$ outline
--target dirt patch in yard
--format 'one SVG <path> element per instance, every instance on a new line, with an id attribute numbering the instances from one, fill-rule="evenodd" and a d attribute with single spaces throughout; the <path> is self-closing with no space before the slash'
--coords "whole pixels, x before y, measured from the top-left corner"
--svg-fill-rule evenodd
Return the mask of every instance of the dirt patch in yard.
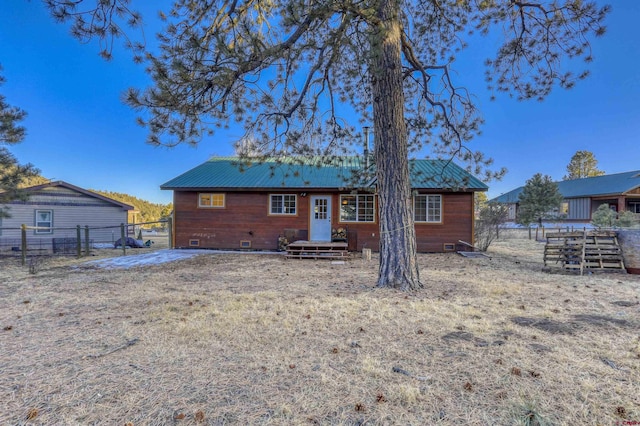
<path id="1" fill-rule="evenodd" d="M 426 289 L 410 294 L 376 288 L 377 256 L 370 263 L 357 258 L 339 265 L 325 260 L 286 260 L 282 255 L 206 253 L 176 261 L 121 269 L 87 264 L 85 259 L 56 259 L 43 261 L 35 275 L 17 264 L 17 259 L 0 259 L 0 424 L 250 424 L 386 425 L 390 424 L 495 425 L 532 424 L 619 424 L 640 421 L 640 277 L 620 274 L 577 276 L 542 273 L 542 245 L 533 241 L 509 239 L 494 243 L 487 258 L 467 258 L 454 254 L 419 255 L 420 273 Z"/>

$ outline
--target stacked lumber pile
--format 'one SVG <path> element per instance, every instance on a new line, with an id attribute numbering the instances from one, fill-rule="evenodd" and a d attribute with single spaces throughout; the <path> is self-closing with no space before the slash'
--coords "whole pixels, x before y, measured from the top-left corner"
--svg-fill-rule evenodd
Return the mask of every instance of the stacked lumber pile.
<path id="1" fill-rule="evenodd" d="M 546 233 L 547 241 L 544 252 L 544 263 L 546 267 L 553 262 L 568 271 L 578 272 L 582 275 L 586 271 L 602 271 L 609 270 L 626 272 L 624 265 L 622 253 L 615 231 L 586 231 L 570 232 Z"/>

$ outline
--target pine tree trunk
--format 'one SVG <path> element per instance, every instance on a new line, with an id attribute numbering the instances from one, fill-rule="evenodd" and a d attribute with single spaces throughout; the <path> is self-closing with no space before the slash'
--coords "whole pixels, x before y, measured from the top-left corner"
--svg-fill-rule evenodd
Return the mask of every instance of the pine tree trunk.
<path id="1" fill-rule="evenodd" d="M 380 234 L 380 261 L 378 287 L 390 287 L 405 291 L 421 288 L 417 264 L 416 243 L 408 160 L 408 136 L 404 116 L 404 99 L 402 79 L 400 7 L 398 0 L 379 0 L 377 13 L 382 23 L 372 32 L 372 86 L 375 144 L 374 148 L 377 171 L 377 185 Z"/>

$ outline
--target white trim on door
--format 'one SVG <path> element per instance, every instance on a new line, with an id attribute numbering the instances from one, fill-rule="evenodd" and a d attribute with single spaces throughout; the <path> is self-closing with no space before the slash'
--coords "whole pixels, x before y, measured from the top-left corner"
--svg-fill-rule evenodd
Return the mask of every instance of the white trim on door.
<path id="1" fill-rule="evenodd" d="M 310 197 L 310 215 L 309 220 L 310 224 L 309 239 L 311 241 L 331 241 L 331 216 L 332 208 L 331 203 L 332 197 L 329 195 L 314 195 Z"/>

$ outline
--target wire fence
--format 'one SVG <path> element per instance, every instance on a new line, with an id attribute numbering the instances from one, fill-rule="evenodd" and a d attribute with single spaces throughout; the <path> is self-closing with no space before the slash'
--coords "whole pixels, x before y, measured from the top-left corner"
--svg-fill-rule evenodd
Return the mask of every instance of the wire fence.
<path id="1" fill-rule="evenodd" d="M 519 227 L 508 226 L 502 225 L 497 227 L 496 230 L 497 237 L 501 239 L 525 239 L 538 240 L 540 241 L 546 239 L 546 233 L 583 231 L 583 230 L 592 228 L 591 226 L 587 226 L 583 224 L 571 224 L 563 226 L 559 225 L 553 226 L 541 226 Z"/>
<path id="2" fill-rule="evenodd" d="M 81 257 L 91 255 L 92 251 L 100 249 L 121 249 L 124 255 L 129 248 L 149 247 L 157 242 L 162 242 L 162 246 L 171 247 L 171 219 L 161 221 L 93 227 L 77 225 L 76 227 L 40 227 L 23 225 L 18 228 L 0 228 L 0 256 L 9 256 L 22 257 L 22 263 L 25 264 L 27 257 L 38 256 L 72 256 Z"/>

